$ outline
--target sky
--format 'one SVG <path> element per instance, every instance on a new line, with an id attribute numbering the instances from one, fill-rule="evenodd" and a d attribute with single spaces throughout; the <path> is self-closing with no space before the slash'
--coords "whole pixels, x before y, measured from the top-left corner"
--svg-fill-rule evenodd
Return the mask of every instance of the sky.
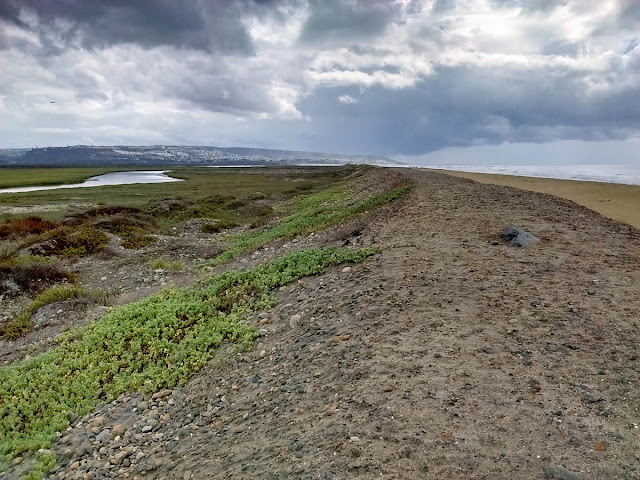
<path id="1" fill-rule="evenodd" d="M 575 162 L 577 155 L 602 151 L 602 162 L 639 163 L 640 117 L 640 0 L 149 0 L 0 0 L 0 148 L 86 144 L 107 145 L 143 145 L 156 144 L 238 146 L 383 155 L 407 161 L 445 163 L 487 158 Z"/>

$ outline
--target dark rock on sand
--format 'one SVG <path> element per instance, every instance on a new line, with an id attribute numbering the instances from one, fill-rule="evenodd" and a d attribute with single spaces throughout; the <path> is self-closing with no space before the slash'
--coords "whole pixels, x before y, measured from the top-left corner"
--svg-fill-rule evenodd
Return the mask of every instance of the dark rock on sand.
<path id="1" fill-rule="evenodd" d="M 539 238 L 524 230 L 516 227 L 511 226 L 504 229 L 501 235 L 502 238 L 508 241 L 511 246 L 520 247 L 526 247 L 540 240 Z"/>
<path id="2" fill-rule="evenodd" d="M 562 480 L 582 480 L 582 476 L 563 467 L 559 466 L 549 466 L 545 471 L 545 479 Z"/>

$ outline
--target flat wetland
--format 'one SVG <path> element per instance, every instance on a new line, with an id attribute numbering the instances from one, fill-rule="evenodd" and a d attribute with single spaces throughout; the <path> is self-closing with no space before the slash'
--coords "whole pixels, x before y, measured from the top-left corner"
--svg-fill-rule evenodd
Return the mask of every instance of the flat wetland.
<path id="1" fill-rule="evenodd" d="M 49 168 L 9 168 L 0 168 L 0 189 L 40 185 L 54 185 L 80 183 L 85 180 L 91 177 L 111 172 L 133 170 L 135 169 L 131 167 L 63 167 L 59 168 L 55 167 Z"/>
<path id="2" fill-rule="evenodd" d="M 109 478 L 167 479 L 270 478 L 463 478 L 636 479 L 640 473 L 640 370 L 638 360 L 640 329 L 640 233 L 634 226 L 638 188 L 620 185 L 358 166 L 221 169 L 175 166 L 169 174 L 185 181 L 0 194 L 0 478 L 55 479 Z M 52 178 L 63 184 L 119 169 L 10 169 L 12 186 Z M 499 236 L 511 224 L 540 238 L 528 248 L 513 248 Z"/>
<path id="3" fill-rule="evenodd" d="M 293 190 L 305 182 L 305 188 L 323 183 L 327 178 L 322 174 L 315 178 L 310 174 L 319 169 L 297 169 L 308 173 L 303 177 L 292 179 L 289 175 L 263 169 L 246 168 L 241 172 L 236 169 L 212 169 L 204 167 L 178 167 L 169 169 L 169 176 L 185 180 L 178 184 L 170 183 L 121 185 L 75 189 L 59 189 L 55 190 L 0 194 L 0 214 L 10 214 L 14 211 L 23 212 L 26 205 L 34 213 L 47 212 L 46 217 L 60 218 L 79 205 L 83 208 L 88 205 L 110 205 L 115 203 L 120 206 L 135 207 L 143 206 L 154 199 L 179 197 L 195 200 L 216 194 L 242 196 L 258 191 L 268 194 L 277 194 L 287 190 Z M 86 180 L 92 176 L 107 172 L 91 168 L 87 169 L 66 169 L 57 176 L 57 184 Z M 22 186 L 42 184 L 41 180 L 30 182 L 25 179 L 30 178 L 27 170 L 21 174 Z M 47 169 L 37 169 L 37 175 L 45 175 Z M 14 187 L 20 183 L 19 179 L 13 178 Z"/>

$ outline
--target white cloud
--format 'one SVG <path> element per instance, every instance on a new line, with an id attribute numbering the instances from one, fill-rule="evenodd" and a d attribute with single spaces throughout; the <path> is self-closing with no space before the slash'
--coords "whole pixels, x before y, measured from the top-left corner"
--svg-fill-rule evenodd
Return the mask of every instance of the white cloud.
<path id="1" fill-rule="evenodd" d="M 338 101 L 341 103 L 348 104 L 353 104 L 358 103 L 358 100 L 355 98 L 349 95 L 343 95 L 338 97 Z"/>

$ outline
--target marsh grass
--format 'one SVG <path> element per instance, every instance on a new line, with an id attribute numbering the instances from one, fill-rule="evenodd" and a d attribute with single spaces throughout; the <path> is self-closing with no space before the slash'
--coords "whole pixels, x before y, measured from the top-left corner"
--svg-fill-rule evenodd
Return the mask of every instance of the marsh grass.
<path id="1" fill-rule="evenodd" d="M 42 256 L 48 256 L 57 255 L 63 257 L 85 256 L 95 253 L 105 247 L 109 241 L 109 237 L 103 232 L 91 226 L 82 225 L 78 227 L 74 226 L 63 226 L 39 235 L 30 236 L 21 243 L 19 248 L 29 248 L 32 254 L 36 254 Z"/>
<path id="2" fill-rule="evenodd" d="M 248 349 L 257 333 L 242 320 L 252 311 L 275 305 L 274 290 L 305 276 L 316 275 L 333 265 L 361 262 L 378 251 L 374 248 L 355 250 L 333 248 L 297 251 L 245 272 L 233 271 L 208 277 L 189 288 L 170 288 L 142 300 L 114 309 L 95 323 L 68 331 L 54 349 L 34 357 L 0 369 L 0 470 L 7 467 L 13 457 L 49 446 L 57 432 L 67 428 L 69 411 L 83 415 L 95 409 L 100 390 L 108 402 L 124 392 L 138 389 L 144 392 L 152 392 L 165 387 L 171 388 L 185 383 L 191 373 L 203 367 L 223 341 L 229 341 L 239 349 Z M 43 459 L 36 469 L 44 470 L 46 461 L 50 466 L 51 458 Z"/>
<path id="3" fill-rule="evenodd" d="M 32 319 L 33 315 L 41 308 L 47 305 L 73 299 L 83 298 L 88 301 L 95 302 L 103 302 L 105 297 L 101 292 L 87 290 L 83 287 L 79 285 L 62 284 L 48 289 L 36 296 L 26 309 L 16 315 L 16 317 L 2 326 L 0 330 L 0 335 L 9 341 L 23 336 L 32 331 L 35 325 Z"/>
<path id="4" fill-rule="evenodd" d="M 201 226 L 200 230 L 202 233 L 213 234 L 222 232 L 222 231 L 237 227 L 238 225 L 237 223 L 229 221 L 222 220 L 214 223 L 206 223 Z"/>
<path id="5" fill-rule="evenodd" d="M 160 269 L 169 271 L 173 273 L 177 273 L 183 270 L 185 264 L 181 261 L 169 261 L 159 258 L 150 263 L 150 267 L 155 270 Z"/>
<path id="6" fill-rule="evenodd" d="M 135 233 L 133 233 L 122 236 L 121 246 L 127 249 L 138 250 L 151 245 L 157 241 L 156 237 L 148 235 L 143 235 Z"/>
<path id="7" fill-rule="evenodd" d="M 0 188 L 9 188 L 42 185 L 49 185 L 72 184 L 80 183 L 91 177 L 115 171 L 134 170 L 134 167 L 85 167 L 69 168 L 66 167 L 62 168 L 1 168 L 2 180 L 0 180 Z"/>
<path id="8" fill-rule="evenodd" d="M 64 269 L 57 263 L 38 263 L 11 265 L 4 265 L 0 263 L 0 294 L 11 293 L 18 294 L 36 292 L 40 291 L 53 283 L 65 280 L 71 282 L 75 281 L 76 275 Z M 12 287 L 17 291 L 11 292 Z"/>
<path id="9" fill-rule="evenodd" d="M 193 217 L 191 212 L 186 214 L 179 212 L 191 208 L 215 210 L 233 198 L 246 198 L 253 201 L 264 201 L 265 199 L 251 198 L 257 192 L 263 193 L 270 202 L 277 202 L 294 195 L 307 194 L 325 188 L 345 179 L 361 175 L 370 170 L 368 166 L 345 166 L 341 167 L 301 167 L 241 169 L 215 169 L 200 167 L 176 167 L 171 169 L 170 175 L 185 181 L 153 184 L 141 184 L 132 189 L 130 185 L 122 185 L 75 189 L 64 189 L 0 195 L 0 205 L 27 205 L 36 207 L 45 203 L 49 207 L 57 205 L 63 207 L 51 213 L 50 220 L 59 221 L 70 212 L 71 204 L 93 204 L 100 208 L 112 206 L 116 198 L 119 206 L 136 208 L 152 214 L 162 226 L 171 226 Z M 66 175 L 69 169 L 41 169 L 2 169 L 3 182 L 7 174 L 15 174 L 16 179 L 29 183 L 32 178 L 35 184 L 42 180 Z M 293 189 L 293 193 L 283 193 L 291 188 L 292 182 L 306 185 L 302 190 Z M 85 169 L 72 169 L 84 176 Z M 213 218 L 226 218 L 211 215 L 207 215 Z M 171 215 L 172 211 L 176 213 L 175 217 Z M 199 216 L 206 217 L 207 213 Z"/>
<path id="10" fill-rule="evenodd" d="M 61 281 L 74 282 L 76 275 L 62 267 L 57 259 L 28 255 L 17 255 L 15 251 L 10 249 L 0 251 L 0 295 L 10 297 L 39 292 L 49 287 L 53 284 Z"/>
<path id="11" fill-rule="evenodd" d="M 58 224 L 41 218 L 36 216 L 23 217 L 6 219 L 4 223 L 0 225 L 0 239 L 6 238 L 12 236 L 16 236 L 28 234 L 40 234 L 59 227 Z"/>

